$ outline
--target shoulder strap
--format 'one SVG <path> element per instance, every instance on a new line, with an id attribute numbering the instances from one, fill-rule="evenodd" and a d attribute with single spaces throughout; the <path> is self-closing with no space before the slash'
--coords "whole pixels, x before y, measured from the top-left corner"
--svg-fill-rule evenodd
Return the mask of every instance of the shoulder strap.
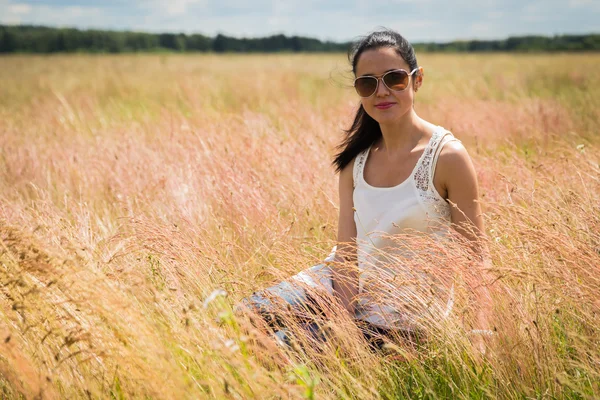
<path id="1" fill-rule="evenodd" d="M 353 187 L 356 187 L 357 184 L 361 175 L 363 174 L 365 162 L 369 149 L 367 149 L 358 154 L 355 158 L 353 168 Z"/>
<path id="2" fill-rule="evenodd" d="M 460 140 L 453 136 L 453 134 L 449 131 L 446 130 L 441 132 L 441 135 L 439 141 L 436 145 L 433 155 L 429 172 L 429 187 L 433 189 L 433 180 L 437 163 L 438 158 L 445 144 L 452 141 L 456 141 L 460 142 Z"/>
<path id="3" fill-rule="evenodd" d="M 451 133 L 440 127 L 438 127 L 434 132 L 416 168 L 416 171 L 414 175 L 414 181 L 417 188 L 422 192 L 427 192 L 431 189 L 433 180 L 433 173 L 441 147 L 448 141 L 447 136 L 453 138 Z"/>

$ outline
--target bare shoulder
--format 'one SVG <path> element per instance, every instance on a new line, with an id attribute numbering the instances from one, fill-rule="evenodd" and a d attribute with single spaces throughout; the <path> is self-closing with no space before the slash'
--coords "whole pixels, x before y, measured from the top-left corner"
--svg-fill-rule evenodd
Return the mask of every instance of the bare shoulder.
<path id="1" fill-rule="evenodd" d="M 471 160 L 467 150 L 461 142 L 457 140 L 451 140 L 444 145 L 440 153 L 439 157 L 438 162 L 451 163 L 449 164 L 457 163 L 464 162 L 464 160 Z"/>
<path id="2" fill-rule="evenodd" d="M 439 169 L 449 173 L 466 172 L 469 170 L 473 169 L 473 164 L 470 156 L 467 150 L 461 142 L 456 140 L 452 140 L 444 145 L 440 153 L 438 160 Z"/>
<path id="3" fill-rule="evenodd" d="M 477 176 L 472 160 L 463 144 L 459 141 L 454 140 L 445 144 L 440 153 L 437 164 L 435 175 L 434 184 L 439 193 L 446 198 L 457 191 L 465 193 L 473 189 L 477 190 Z"/>

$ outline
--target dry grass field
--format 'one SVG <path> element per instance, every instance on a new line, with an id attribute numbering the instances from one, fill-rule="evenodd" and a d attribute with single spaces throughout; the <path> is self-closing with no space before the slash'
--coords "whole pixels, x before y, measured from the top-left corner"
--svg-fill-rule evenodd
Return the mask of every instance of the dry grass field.
<path id="1" fill-rule="evenodd" d="M 0 389 L 3 398 L 224 399 L 352 398 L 477 399 L 592 399 L 600 396 L 600 55 L 419 55 L 426 75 L 416 103 L 417 114 L 452 131 L 468 148 L 478 171 L 494 278 L 490 285 L 494 299 L 496 336 L 489 341 L 485 358 L 477 354 L 457 322 L 453 329 L 441 330 L 417 350 L 410 350 L 399 342 L 384 354 L 371 352 L 346 316 L 333 314 L 328 323 L 336 338 L 322 348 L 286 349 L 231 309 L 238 300 L 322 260 L 335 242 L 337 222 L 337 178 L 331 166 L 332 155 L 358 104 L 345 55 L 154 55 L 1 56 L 0 60 Z M 435 265 L 450 264 L 468 270 L 469 254 L 450 247 Z M 456 312 L 457 321 L 474 309 L 467 296 Z"/>

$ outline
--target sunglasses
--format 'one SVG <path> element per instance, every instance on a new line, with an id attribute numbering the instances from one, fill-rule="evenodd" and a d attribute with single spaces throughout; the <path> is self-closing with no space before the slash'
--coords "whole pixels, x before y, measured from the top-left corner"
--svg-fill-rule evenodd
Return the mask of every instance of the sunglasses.
<path id="1" fill-rule="evenodd" d="M 388 89 L 394 91 L 404 91 L 408 86 L 410 81 L 410 77 L 419 70 L 416 68 L 409 73 L 403 69 L 399 69 L 386 72 L 381 77 L 373 76 L 362 76 L 355 79 L 354 84 L 355 89 L 359 96 L 366 98 L 372 96 L 378 89 L 379 80 L 381 80 Z"/>

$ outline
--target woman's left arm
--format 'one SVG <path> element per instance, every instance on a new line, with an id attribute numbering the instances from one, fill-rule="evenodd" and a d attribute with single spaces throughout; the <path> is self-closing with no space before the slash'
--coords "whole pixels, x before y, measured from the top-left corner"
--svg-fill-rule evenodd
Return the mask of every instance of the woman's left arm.
<path id="1" fill-rule="evenodd" d="M 476 296 L 478 305 L 477 320 L 474 327 L 478 333 L 490 332 L 491 327 L 489 323 L 491 315 L 491 298 L 485 282 L 489 282 L 487 269 L 490 265 L 490 259 L 486 243 L 483 219 L 479 197 L 479 191 L 476 172 L 471 159 L 465 147 L 459 141 L 451 141 L 444 146 L 439 156 L 434 183 L 440 194 L 446 193 L 446 198 L 451 205 L 451 219 L 454 229 L 461 234 L 467 244 L 479 258 L 481 268 L 477 268 L 473 277 L 478 281 L 473 283 L 473 291 Z"/>

